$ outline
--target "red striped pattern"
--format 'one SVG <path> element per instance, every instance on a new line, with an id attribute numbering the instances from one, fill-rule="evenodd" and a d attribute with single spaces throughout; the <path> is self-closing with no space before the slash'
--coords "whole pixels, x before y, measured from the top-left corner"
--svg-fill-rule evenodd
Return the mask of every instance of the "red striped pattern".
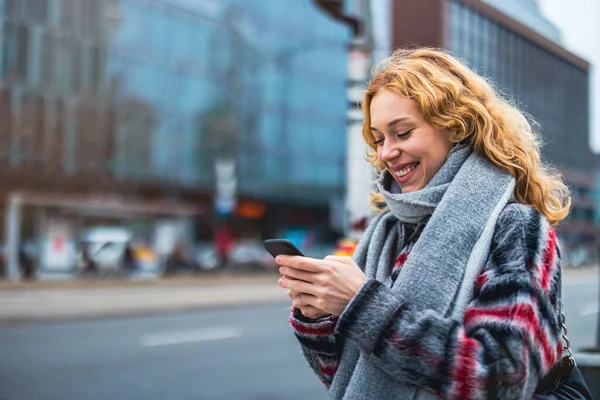
<path id="1" fill-rule="evenodd" d="M 421 361 L 424 361 L 433 368 L 437 368 L 442 360 L 440 356 L 418 340 L 405 337 L 398 332 L 394 330 L 386 339 L 387 342 L 396 347 L 408 352 L 412 356 Z"/>
<path id="2" fill-rule="evenodd" d="M 482 319 L 491 320 L 520 327 L 525 330 L 539 347 L 541 351 L 544 372 L 548 371 L 551 367 L 556 362 L 558 355 L 549 334 L 540 323 L 537 317 L 537 307 L 535 303 L 516 303 L 506 306 L 501 306 L 485 309 L 480 309 L 468 308 L 465 314 L 465 325 L 468 326 L 475 324 L 479 326 L 483 324 Z"/>
<path id="3" fill-rule="evenodd" d="M 324 336 L 333 334 L 335 329 L 335 321 L 329 320 L 323 322 L 317 323 L 303 323 L 291 317 L 290 322 L 295 331 L 301 334 L 320 335 L 324 335 Z"/>
<path id="4" fill-rule="evenodd" d="M 481 388 L 482 379 L 477 375 L 477 364 L 478 354 L 481 344 L 476 340 L 465 335 L 465 331 L 461 329 L 458 344 L 458 355 L 452 373 L 452 379 L 454 383 L 454 387 L 452 391 L 455 399 L 467 400 L 476 398 L 478 393 Z"/>
<path id="5" fill-rule="evenodd" d="M 553 228 L 549 227 L 548 231 L 548 235 L 543 252 L 540 276 L 539 276 L 542 288 L 545 292 L 549 291 L 552 276 L 557 266 L 556 260 L 556 256 L 557 238 L 556 233 Z"/>
<path id="6" fill-rule="evenodd" d="M 321 364 L 320 366 L 320 370 L 323 374 L 331 377 L 334 376 L 337 371 L 338 367 L 337 363 L 333 364 Z"/>
<path id="7" fill-rule="evenodd" d="M 487 270 L 478 276 L 475 283 L 474 288 L 475 297 L 479 294 L 482 288 L 490 278 L 492 273 L 492 271 L 491 270 Z"/>
<path id="8" fill-rule="evenodd" d="M 410 252 L 401 252 L 396 261 L 394 267 L 395 268 L 399 267 L 400 268 L 404 265 L 407 259 Z"/>

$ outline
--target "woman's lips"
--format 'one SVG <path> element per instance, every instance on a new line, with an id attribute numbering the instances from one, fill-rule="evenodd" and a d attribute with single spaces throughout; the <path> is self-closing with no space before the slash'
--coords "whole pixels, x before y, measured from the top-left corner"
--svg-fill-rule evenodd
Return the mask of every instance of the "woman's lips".
<path id="1" fill-rule="evenodd" d="M 406 166 L 399 170 L 398 169 L 392 170 L 392 174 L 397 182 L 401 184 L 406 182 L 415 174 L 415 170 L 419 167 L 420 163 L 417 162 Z"/>

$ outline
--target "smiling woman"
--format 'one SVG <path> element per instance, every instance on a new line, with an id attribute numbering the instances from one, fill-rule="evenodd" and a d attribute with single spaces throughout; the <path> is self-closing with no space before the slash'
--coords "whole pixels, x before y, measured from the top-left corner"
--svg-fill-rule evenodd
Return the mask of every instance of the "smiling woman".
<path id="1" fill-rule="evenodd" d="M 388 89 L 382 89 L 371 99 L 371 131 L 376 149 L 378 159 L 383 167 L 390 171 L 404 193 L 420 190 L 427 184 L 444 163 L 449 152 L 453 145 L 444 129 L 438 129 L 425 121 L 416 101 L 402 97 Z"/>
<path id="2" fill-rule="evenodd" d="M 561 365 L 561 263 L 556 234 L 552 226 L 567 216 L 570 202 L 567 187 L 541 163 L 536 136 L 530 123 L 519 110 L 497 95 L 489 83 L 446 52 L 434 49 L 398 50 L 375 71 L 365 95 L 363 137 L 370 148 L 369 161 L 381 171 L 371 203 L 380 213 L 370 224 L 357 247 L 353 258 L 329 256 L 322 260 L 299 256 L 283 256 L 276 258 L 282 275 L 278 285 L 287 289 L 294 308 L 290 320 L 309 364 L 328 388 L 330 399 L 503 399 L 529 399 L 547 389 L 542 385 L 555 365 Z"/>

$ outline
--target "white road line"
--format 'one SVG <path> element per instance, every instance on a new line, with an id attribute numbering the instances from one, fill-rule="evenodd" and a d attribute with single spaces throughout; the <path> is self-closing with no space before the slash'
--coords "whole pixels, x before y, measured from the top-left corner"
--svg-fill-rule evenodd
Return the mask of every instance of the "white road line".
<path id="1" fill-rule="evenodd" d="M 592 304 L 585 307 L 583 308 L 580 314 L 582 316 L 587 316 L 591 315 L 596 314 L 599 312 L 599 308 L 597 304 Z"/>
<path id="2" fill-rule="evenodd" d="M 241 336 L 241 330 L 234 327 L 221 327 L 217 328 L 199 330 L 177 331 L 143 336 L 140 343 L 145 347 L 151 347 L 199 342 L 221 340 L 235 338 Z"/>

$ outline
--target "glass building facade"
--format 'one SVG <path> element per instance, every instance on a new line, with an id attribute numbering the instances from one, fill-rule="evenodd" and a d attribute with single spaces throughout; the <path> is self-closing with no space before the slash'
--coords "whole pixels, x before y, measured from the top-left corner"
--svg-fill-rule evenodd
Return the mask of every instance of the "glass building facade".
<path id="1" fill-rule="evenodd" d="M 215 163 L 222 158 L 234 159 L 238 195 L 259 198 L 325 204 L 344 195 L 346 163 L 346 45 L 349 33 L 343 25 L 331 21 L 309 1 L 175 0 L 0 0 L 3 42 L 0 58 L 0 163 L 13 169 L 35 169 L 42 173 L 71 177 L 101 176 L 124 182 L 142 182 L 159 187 L 166 184 L 211 192 L 215 186 Z"/>
<path id="2" fill-rule="evenodd" d="M 463 59 L 480 74 L 489 78 L 501 92 L 539 123 L 543 158 L 562 173 L 572 192 L 573 200 L 573 209 L 567 220 L 559 228 L 564 249 L 587 253 L 584 258 L 595 257 L 595 229 L 593 224 L 594 206 L 593 198 L 594 186 L 592 171 L 594 157 L 589 145 L 589 75 L 587 69 L 546 48 L 535 41 L 462 1 L 452 0 L 447 2 L 445 21 L 445 46 Z"/>

